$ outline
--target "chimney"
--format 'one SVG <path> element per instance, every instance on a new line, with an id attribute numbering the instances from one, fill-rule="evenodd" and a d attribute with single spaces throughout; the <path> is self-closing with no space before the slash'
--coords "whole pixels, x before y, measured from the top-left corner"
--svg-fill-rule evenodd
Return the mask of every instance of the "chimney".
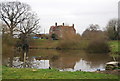
<path id="1" fill-rule="evenodd" d="M 64 22 L 63 25 L 64 27 Z"/>
<path id="2" fill-rule="evenodd" d="M 74 23 L 72 26 L 74 27 Z"/>
<path id="3" fill-rule="evenodd" d="M 55 26 L 57 26 L 57 22 L 56 21 Z"/>

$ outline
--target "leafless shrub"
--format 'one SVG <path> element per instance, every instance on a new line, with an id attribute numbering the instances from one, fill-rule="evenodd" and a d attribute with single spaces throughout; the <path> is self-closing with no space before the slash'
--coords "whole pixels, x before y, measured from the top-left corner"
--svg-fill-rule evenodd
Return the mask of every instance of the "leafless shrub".
<path id="1" fill-rule="evenodd" d="M 87 52 L 94 53 L 108 53 L 110 50 L 109 46 L 106 40 L 102 38 L 96 38 L 92 40 L 90 40 L 90 41 L 87 48 Z"/>

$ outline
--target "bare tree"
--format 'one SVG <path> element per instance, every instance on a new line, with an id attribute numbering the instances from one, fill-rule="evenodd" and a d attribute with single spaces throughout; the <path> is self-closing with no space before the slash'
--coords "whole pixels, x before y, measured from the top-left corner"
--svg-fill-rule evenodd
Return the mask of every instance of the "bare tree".
<path id="1" fill-rule="evenodd" d="M 39 20 L 36 14 L 28 13 L 28 15 L 26 15 L 26 17 L 27 19 L 23 21 L 20 23 L 19 22 L 18 28 L 19 26 L 19 31 L 23 34 L 28 35 L 32 33 L 34 33 L 34 31 L 38 29 L 40 27 L 39 24 Z"/>
<path id="2" fill-rule="evenodd" d="M 22 22 L 26 19 L 28 18 L 24 17 L 24 15 L 26 15 L 30 9 L 30 6 L 27 4 L 26 4 L 19 2 L 15 1 L 13 2 L 4 2 L 0 3 L 0 19 L 6 24 L 9 29 L 11 36 L 13 36 L 13 33 L 16 29 L 18 24 Z"/>
<path id="3" fill-rule="evenodd" d="M 111 19 L 108 23 L 106 27 L 106 31 L 109 38 L 109 39 L 113 40 L 120 39 L 118 37 L 119 33 L 118 20 L 119 19 Z"/>
<path id="4" fill-rule="evenodd" d="M 36 14 L 29 13 L 26 15 L 27 19 L 21 22 L 21 24 L 20 22 L 18 26 L 19 30 L 18 31 L 20 32 L 22 36 L 20 36 L 24 38 L 22 39 L 25 39 L 30 36 L 31 33 L 36 33 L 36 29 L 37 31 L 40 27 L 39 24 L 39 20 Z"/>
<path id="5" fill-rule="evenodd" d="M 19 37 L 22 48 L 24 50 L 28 49 L 30 41 L 31 41 L 30 38 L 31 40 L 31 35 L 32 33 L 36 33 L 37 31 L 35 30 L 39 30 L 40 26 L 39 25 L 39 20 L 36 14 L 34 14 L 30 12 L 26 15 L 27 19 L 18 24 L 18 30 L 20 33 Z"/>
<path id="6" fill-rule="evenodd" d="M 92 24 L 88 26 L 90 27 L 88 28 L 83 32 L 82 37 L 86 39 L 93 39 L 102 38 L 107 39 L 107 37 L 106 37 L 104 32 L 101 30 L 100 31 L 99 25 L 95 24 L 96 25 Z"/>
<path id="7" fill-rule="evenodd" d="M 97 24 L 93 25 L 95 24 L 90 24 L 88 30 L 93 31 L 97 31 L 99 29 L 99 25 Z"/>

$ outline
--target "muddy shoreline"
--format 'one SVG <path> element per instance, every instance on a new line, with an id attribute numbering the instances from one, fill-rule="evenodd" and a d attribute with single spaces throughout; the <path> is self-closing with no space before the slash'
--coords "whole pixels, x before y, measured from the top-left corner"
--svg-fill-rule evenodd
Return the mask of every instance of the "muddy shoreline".
<path id="1" fill-rule="evenodd" d="M 112 74 L 120 76 L 120 69 L 116 69 L 118 70 L 110 70 L 98 71 L 94 71 L 97 73 L 101 73 L 108 74 Z"/>

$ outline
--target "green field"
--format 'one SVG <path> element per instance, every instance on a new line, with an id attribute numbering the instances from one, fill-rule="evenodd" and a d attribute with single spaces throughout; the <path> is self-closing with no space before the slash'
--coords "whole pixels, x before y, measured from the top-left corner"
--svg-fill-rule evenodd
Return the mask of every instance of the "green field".
<path id="1" fill-rule="evenodd" d="M 32 47 L 45 48 L 53 48 L 57 47 L 57 45 L 59 41 L 57 40 L 47 40 L 35 39 L 36 40 L 32 40 L 34 41 L 30 43 L 31 48 Z"/>
<path id="2" fill-rule="evenodd" d="M 119 52 L 120 48 L 120 41 L 109 41 L 108 43 L 110 47 L 110 52 L 111 50 L 110 55 L 116 57 L 120 57 L 120 50 Z"/>
<path id="3" fill-rule="evenodd" d="M 2 76 L 4 76 L 1 78 L 6 79 L 118 79 L 118 76 L 117 75 L 103 74 L 91 72 L 84 72 L 80 71 L 72 72 L 66 72 L 68 71 L 64 72 L 61 72 L 54 69 L 38 69 L 40 70 L 36 69 L 32 69 L 28 68 L 21 69 L 13 68 L 3 67 L 3 71 L 2 75 L 3 74 Z"/>
<path id="4" fill-rule="evenodd" d="M 34 41 L 30 43 L 30 47 L 35 48 L 58 48 L 56 47 L 63 49 L 69 48 L 72 49 L 86 49 L 88 42 L 89 41 L 84 40 L 80 40 L 80 42 L 73 41 L 67 40 L 68 41 L 58 40 L 48 40 L 34 39 L 36 40 L 32 40 Z"/>
<path id="5" fill-rule="evenodd" d="M 120 46 L 120 41 L 109 41 L 110 49 L 111 47 L 111 52 L 118 52 L 120 50 L 118 49 Z"/>

